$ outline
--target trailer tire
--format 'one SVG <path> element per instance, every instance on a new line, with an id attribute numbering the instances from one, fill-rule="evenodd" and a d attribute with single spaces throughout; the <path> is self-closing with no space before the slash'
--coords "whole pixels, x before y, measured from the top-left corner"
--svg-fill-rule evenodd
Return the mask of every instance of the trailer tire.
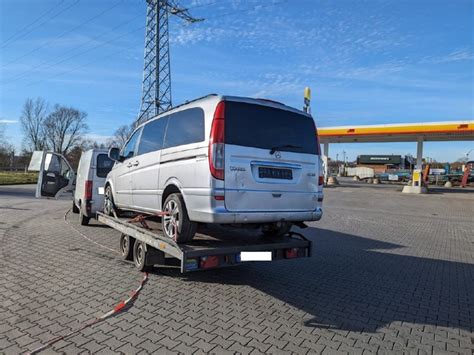
<path id="1" fill-rule="evenodd" d="M 135 240 L 136 239 L 125 234 L 122 234 L 120 240 L 120 248 L 119 248 L 122 258 L 129 261 L 133 260 L 133 255 Z"/>
<path id="2" fill-rule="evenodd" d="M 78 207 L 76 205 L 74 200 L 73 199 L 72 208 L 72 212 L 76 214 L 78 214 L 80 212 Z"/>
<path id="3" fill-rule="evenodd" d="M 149 267 L 146 262 L 147 260 L 147 248 L 146 244 L 140 241 L 136 241 L 134 244 L 133 249 L 133 260 L 136 268 L 141 271 L 146 271 Z"/>
<path id="4" fill-rule="evenodd" d="M 181 193 L 173 193 L 167 197 L 163 205 L 163 212 L 171 214 L 169 215 L 164 215 L 162 221 L 164 235 L 178 243 L 184 243 L 192 240 L 197 230 L 197 223 L 190 221 L 185 204 L 184 200 Z"/>

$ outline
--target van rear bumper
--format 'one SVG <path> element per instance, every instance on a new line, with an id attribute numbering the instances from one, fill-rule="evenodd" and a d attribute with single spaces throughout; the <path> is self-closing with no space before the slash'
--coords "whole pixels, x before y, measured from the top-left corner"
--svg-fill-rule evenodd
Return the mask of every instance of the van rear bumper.
<path id="1" fill-rule="evenodd" d="M 194 221 L 206 223 L 233 224 L 231 223 L 264 223 L 275 222 L 284 220 L 285 221 L 301 222 L 308 221 L 317 221 L 321 219 L 323 213 L 321 208 L 319 207 L 313 211 L 289 212 L 272 211 L 270 212 L 230 212 L 223 208 L 216 208 L 212 211 L 209 212 L 200 210 L 191 212 L 189 218 Z"/>

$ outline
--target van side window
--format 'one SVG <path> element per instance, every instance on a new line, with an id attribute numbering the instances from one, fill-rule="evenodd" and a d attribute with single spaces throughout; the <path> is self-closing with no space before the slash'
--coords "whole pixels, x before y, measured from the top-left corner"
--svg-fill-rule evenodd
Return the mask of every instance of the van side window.
<path id="1" fill-rule="evenodd" d="M 164 137 L 168 120 L 168 117 L 163 117 L 146 124 L 143 129 L 143 132 L 139 142 L 138 155 L 144 154 L 162 149 Z"/>
<path id="2" fill-rule="evenodd" d="M 135 154 L 136 144 L 141 131 L 141 129 L 135 131 L 126 144 L 122 150 L 122 151 L 121 155 L 126 159 L 133 157 Z"/>
<path id="3" fill-rule="evenodd" d="M 163 148 L 172 147 L 187 144 L 201 142 L 205 140 L 204 125 L 204 111 L 200 108 L 192 108 L 190 109 L 181 111 L 170 115 Z"/>
<path id="4" fill-rule="evenodd" d="M 96 173 L 97 177 L 104 178 L 105 178 L 112 168 L 114 164 L 114 161 L 113 161 L 109 158 L 107 154 L 99 154 L 97 155 L 96 166 Z"/>

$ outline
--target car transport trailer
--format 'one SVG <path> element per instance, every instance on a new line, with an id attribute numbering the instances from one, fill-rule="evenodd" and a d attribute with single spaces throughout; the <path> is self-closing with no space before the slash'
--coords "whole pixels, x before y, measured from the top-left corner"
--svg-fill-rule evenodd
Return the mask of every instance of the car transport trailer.
<path id="1" fill-rule="evenodd" d="M 272 261 L 298 258 L 311 256 L 311 242 L 299 233 L 291 232 L 287 235 L 282 237 L 262 237 L 257 229 L 212 226 L 199 228 L 193 240 L 183 244 L 179 244 L 165 236 L 158 220 L 146 217 L 146 221 L 140 216 L 132 219 L 109 216 L 98 211 L 97 216 L 99 221 L 122 233 L 120 240 L 120 253 L 125 260 L 132 260 L 140 271 L 154 265 L 179 268 L 182 273 L 186 272 L 232 266 L 238 265 L 248 261 Z"/>

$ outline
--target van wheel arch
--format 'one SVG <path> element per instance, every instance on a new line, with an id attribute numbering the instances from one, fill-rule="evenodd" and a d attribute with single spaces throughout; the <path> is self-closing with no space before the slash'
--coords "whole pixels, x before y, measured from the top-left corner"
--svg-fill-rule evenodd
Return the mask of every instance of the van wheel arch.
<path id="1" fill-rule="evenodd" d="M 180 189 L 174 184 L 170 184 L 164 189 L 163 194 L 161 200 L 161 209 L 163 209 L 164 203 L 169 195 L 173 194 L 174 193 L 181 193 Z"/>

